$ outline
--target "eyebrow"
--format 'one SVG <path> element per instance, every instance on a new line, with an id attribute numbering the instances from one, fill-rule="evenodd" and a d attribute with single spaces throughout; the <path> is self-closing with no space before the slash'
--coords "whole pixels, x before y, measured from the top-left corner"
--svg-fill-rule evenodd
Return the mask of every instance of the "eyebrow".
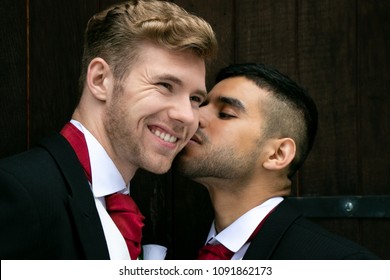
<path id="1" fill-rule="evenodd" d="M 183 81 L 175 76 L 168 74 L 162 74 L 164 75 L 159 75 L 155 76 L 155 78 L 163 80 L 170 81 L 180 86 L 184 85 L 183 84 Z M 202 96 L 205 101 L 207 97 L 207 91 L 205 90 L 198 89 L 196 90 L 195 90 L 194 94 L 197 94 Z"/>
<path id="2" fill-rule="evenodd" d="M 246 112 L 246 108 L 245 107 L 241 101 L 235 98 L 230 97 L 220 96 L 218 99 L 219 102 L 225 104 L 229 105 L 236 108 L 240 111 L 245 113 Z"/>

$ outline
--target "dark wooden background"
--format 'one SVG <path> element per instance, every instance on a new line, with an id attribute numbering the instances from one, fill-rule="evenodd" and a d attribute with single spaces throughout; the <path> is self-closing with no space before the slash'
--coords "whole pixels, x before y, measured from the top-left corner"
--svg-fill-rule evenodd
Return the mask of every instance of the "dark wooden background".
<path id="1" fill-rule="evenodd" d="M 294 181 L 294 196 L 302 197 L 358 195 L 363 196 L 372 195 L 379 196 L 390 195 L 390 101 L 389 97 L 390 85 L 390 1 L 364 0 L 187 0 L 175 0 L 178 4 L 209 21 L 217 33 L 220 49 L 217 61 L 209 67 L 208 86 L 212 86 L 213 76 L 220 67 L 236 62 L 256 61 L 273 65 L 307 87 L 315 99 L 319 109 L 320 119 L 319 133 L 313 151 Z M 82 46 L 83 30 L 88 19 L 92 14 L 117 1 L 107 0 L 1 0 L 0 8 L 0 157 L 4 157 L 30 148 L 45 135 L 52 131 L 58 131 L 70 117 L 77 102 L 77 84 Z M 148 226 L 145 233 L 145 241 L 165 243 L 169 248 L 169 258 L 187 259 L 192 257 L 198 244 L 202 243 L 208 230 L 212 214 L 208 196 L 204 188 L 185 179 L 172 172 L 159 176 L 140 171 L 132 183 L 132 193 L 147 217 Z M 390 259 L 390 222 L 388 218 L 323 218 L 315 220 L 330 230 L 353 240 L 367 247 L 383 258 Z M 191 240 L 189 248 L 185 248 L 186 240 Z"/>

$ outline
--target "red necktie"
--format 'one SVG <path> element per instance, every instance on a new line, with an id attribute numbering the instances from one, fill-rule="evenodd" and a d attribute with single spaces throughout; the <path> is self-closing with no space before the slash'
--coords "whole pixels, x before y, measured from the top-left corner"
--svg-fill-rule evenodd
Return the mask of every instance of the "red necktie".
<path id="1" fill-rule="evenodd" d="M 142 230 L 144 217 L 141 213 L 133 199 L 128 195 L 117 193 L 107 196 L 106 197 L 106 207 L 107 211 L 123 236 L 126 242 L 131 258 L 132 259 L 137 259 L 141 251 Z M 92 183 L 90 161 L 86 141 L 83 133 L 71 123 L 67 123 L 61 131 L 60 133 L 68 140 L 75 152 L 84 170 L 88 180 Z"/>
<path id="2" fill-rule="evenodd" d="M 125 240 L 132 260 L 137 259 L 140 254 L 141 250 L 142 229 L 144 217 L 131 197 L 124 194 L 116 193 L 106 197 L 106 207 L 107 211 L 123 236 Z"/>
<path id="3" fill-rule="evenodd" d="M 65 137 L 72 147 L 76 154 L 83 168 L 89 182 L 92 182 L 91 175 L 91 171 L 89 155 L 87 146 L 85 138 L 83 133 L 71 123 L 69 121 L 64 127 L 61 131 L 60 133 Z"/>
<path id="4" fill-rule="evenodd" d="M 198 260 L 229 260 L 233 257 L 234 253 L 227 248 L 222 244 L 218 244 L 214 245 L 210 244 L 207 244 L 200 248 L 198 255 Z M 268 216 L 270 215 L 273 210 L 271 210 L 264 218 L 259 224 L 248 239 L 247 242 L 250 242 L 258 232 Z"/>
<path id="5" fill-rule="evenodd" d="M 212 245 L 210 244 L 206 244 L 206 245 L 202 247 L 199 251 L 197 260 L 230 260 L 234 254 L 235 253 L 231 251 L 221 244 Z"/>

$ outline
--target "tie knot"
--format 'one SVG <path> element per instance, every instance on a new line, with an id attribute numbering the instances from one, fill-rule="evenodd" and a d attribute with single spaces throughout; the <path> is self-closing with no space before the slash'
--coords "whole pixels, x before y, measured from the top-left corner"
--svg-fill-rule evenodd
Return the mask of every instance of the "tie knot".
<path id="1" fill-rule="evenodd" d="M 235 253 L 231 251 L 222 244 L 217 244 L 215 245 L 209 244 L 204 245 L 199 251 L 198 258 L 200 260 L 230 260 L 234 254 Z"/>
<path id="2" fill-rule="evenodd" d="M 128 195 L 117 193 L 107 196 L 106 197 L 106 207 L 107 211 L 125 239 L 128 248 L 132 259 L 137 259 L 141 251 L 141 247 L 142 231 L 144 217 L 141 213 L 138 207 L 132 198 Z"/>
<path id="3" fill-rule="evenodd" d="M 133 213 L 139 215 L 143 216 L 142 215 L 138 207 L 132 198 L 128 195 L 120 193 L 115 193 L 105 197 L 107 210 L 109 213 L 120 212 L 126 212 Z"/>

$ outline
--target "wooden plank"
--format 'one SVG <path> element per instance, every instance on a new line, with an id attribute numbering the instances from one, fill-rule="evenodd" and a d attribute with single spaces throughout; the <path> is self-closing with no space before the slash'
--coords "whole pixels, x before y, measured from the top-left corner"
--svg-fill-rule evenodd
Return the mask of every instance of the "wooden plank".
<path id="1" fill-rule="evenodd" d="M 312 151 L 303 167 L 299 173 L 299 185 L 298 194 L 305 196 L 324 196 L 357 194 L 359 180 L 357 163 L 358 158 L 356 113 L 357 106 L 356 97 L 356 1 L 342 1 L 330 0 L 322 1 L 298 0 L 298 63 L 300 82 L 306 86 L 317 104 L 319 113 L 319 126 L 316 141 Z M 326 219 L 326 223 L 317 221 L 323 226 L 332 232 L 339 234 L 357 242 L 360 240 L 359 224 L 357 220 Z"/>
<path id="2" fill-rule="evenodd" d="M 27 14 L 26 6 L 24 1 L 2 0 L 0 3 L 0 66 L 0 113 L 1 111 L 0 124 L 1 137 L 0 144 L 0 158 L 19 152 L 26 150 L 27 146 L 27 121 L 27 109 L 26 105 L 27 97 L 27 32 Z"/>
<path id="3" fill-rule="evenodd" d="M 388 16 L 390 9 L 390 1 L 361 1 L 359 6 L 358 15 L 358 49 L 359 53 L 358 60 L 358 89 L 359 107 L 357 113 L 357 119 L 359 123 L 359 133 L 358 137 L 360 152 L 360 160 L 362 191 L 366 194 L 390 194 L 390 175 L 389 171 L 390 161 L 390 144 L 390 94 L 390 56 L 389 52 L 390 46 L 390 20 Z"/>
<path id="4" fill-rule="evenodd" d="M 50 131 L 58 131 L 69 120 L 78 100 L 78 81 L 83 42 L 83 34 L 86 23 L 92 11 L 96 9 L 96 1 L 83 1 L 81 5 L 79 1 L 56 1 L 44 0 L 31 2 L 30 11 L 30 55 L 31 59 L 30 74 L 31 78 L 30 99 L 30 125 L 31 145 L 33 145 Z"/>
<path id="5" fill-rule="evenodd" d="M 357 107 L 356 87 L 356 1 L 338 1 L 334 0 L 320 1 L 298 0 L 298 40 L 299 56 L 298 64 L 300 81 L 309 91 L 315 100 L 319 111 L 319 128 L 314 148 L 299 175 L 300 186 L 299 195 L 341 195 L 356 194 L 358 184 L 359 184 L 357 164 L 358 159 L 356 111 Z"/>
<path id="6" fill-rule="evenodd" d="M 359 128 L 358 140 L 359 146 L 359 177 L 361 181 L 361 192 L 365 195 L 388 195 L 390 191 L 390 175 L 389 171 L 390 161 L 390 143 L 390 99 L 389 95 L 390 87 L 390 56 L 388 52 L 390 48 L 390 20 L 388 16 L 390 12 L 390 1 L 359 1 L 357 14 L 358 26 L 358 85 L 358 95 L 359 107 L 356 114 Z M 390 235 L 390 219 L 371 219 L 362 221 L 360 227 L 362 234 L 361 242 L 379 254 L 383 259 L 390 259 L 390 245 L 386 237 Z"/>
<path id="7" fill-rule="evenodd" d="M 93 13 L 100 11 L 101 11 L 119 2 L 115 0 L 96 0 L 98 1 L 94 1 L 98 3 L 98 9 Z"/>
<path id="8" fill-rule="evenodd" d="M 254 0 L 241 0 L 235 2 L 236 7 L 235 22 L 235 61 L 239 63 L 248 62 L 260 62 L 272 65 L 293 78 L 296 78 L 296 52 L 297 48 L 296 43 L 297 32 L 296 27 L 296 1 L 272 0 L 252 1 Z"/>

